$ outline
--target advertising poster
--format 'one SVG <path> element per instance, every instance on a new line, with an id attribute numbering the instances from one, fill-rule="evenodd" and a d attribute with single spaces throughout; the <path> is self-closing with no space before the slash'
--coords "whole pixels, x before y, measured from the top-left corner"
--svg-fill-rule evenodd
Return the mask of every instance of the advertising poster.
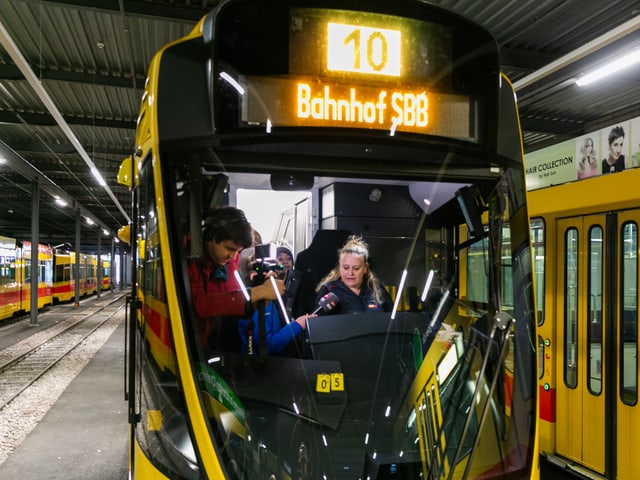
<path id="1" fill-rule="evenodd" d="M 525 155 L 525 174 L 527 189 L 531 190 L 559 184 L 574 180 L 576 180 L 576 140 L 569 140 Z"/>
<path id="2" fill-rule="evenodd" d="M 579 181 L 600 175 L 617 173 L 622 171 L 640 166 L 640 116 L 631 120 L 617 123 L 581 136 L 525 155 L 525 173 L 527 190 L 533 190 L 573 181 Z"/>

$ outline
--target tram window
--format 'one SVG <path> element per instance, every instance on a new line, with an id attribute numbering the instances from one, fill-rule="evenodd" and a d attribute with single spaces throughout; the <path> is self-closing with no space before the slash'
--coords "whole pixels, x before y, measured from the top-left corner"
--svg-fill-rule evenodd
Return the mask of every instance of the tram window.
<path id="1" fill-rule="evenodd" d="M 513 255 L 511 243 L 511 232 L 508 224 L 502 228 L 501 262 L 501 277 L 502 279 L 500 295 L 503 309 L 512 311 L 514 306 L 513 293 L 513 282 L 512 261 Z"/>
<path id="2" fill-rule="evenodd" d="M 474 302 L 487 303 L 489 296 L 488 290 L 489 286 L 488 275 L 489 263 L 488 240 L 484 238 L 469 246 L 467 254 L 467 299 Z M 510 230 L 509 225 L 505 225 L 502 229 L 501 264 L 501 283 L 500 292 L 502 305 L 504 309 L 509 310 L 513 309 L 512 270 L 512 252 L 510 238 Z"/>
<path id="3" fill-rule="evenodd" d="M 578 371 L 578 327 L 577 323 L 578 309 L 578 298 L 577 291 L 579 274 L 578 269 L 578 231 L 574 228 L 570 228 L 565 233 L 565 243 L 564 248 L 565 260 L 564 283 L 565 287 L 564 298 L 565 302 L 564 309 L 564 348 L 565 352 L 564 359 L 564 381 L 568 388 L 577 388 Z"/>
<path id="4" fill-rule="evenodd" d="M 55 282 L 59 282 L 64 280 L 64 274 L 65 268 L 64 270 L 64 265 L 56 265 L 55 268 L 54 276 L 54 280 Z"/>
<path id="5" fill-rule="evenodd" d="M 589 229 L 588 284 L 588 324 L 587 335 L 589 358 L 587 365 L 588 385 L 589 391 L 596 396 L 602 392 L 602 360 L 603 356 L 602 347 L 602 318 L 603 268 L 603 231 L 601 226 L 594 226 Z"/>
<path id="6" fill-rule="evenodd" d="M 15 281 L 15 262 L 7 263 L 9 262 L 0 264 L 0 281 L 4 284 L 11 283 Z"/>
<path id="7" fill-rule="evenodd" d="M 622 353 L 619 384 L 621 389 L 620 395 L 623 403 L 633 405 L 637 404 L 637 371 L 638 339 L 637 335 L 638 317 L 638 260 L 637 256 L 638 248 L 638 225 L 632 222 L 627 222 L 622 227 L 620 248 L 621 252 L 620 260 L 621 282 L 621 296 L 622 304 L 620 314 L 621 329 L 619 328 Z"/>
<path id="8" fill-rule="evenodd" d="M 29 259 L 25 259 L 24 266 L 24 274 L 23 272 L 25 282 L 30 282 L 31 280 L 31 260 Z"/>
<path id="9" fill-rule="evenodd" d="M 471 245 L 468 250 L 467 273 L 467 300 L 475 302 L 487 303 L 488 299 L 488 249 L 486 238 Z"/>
<path id="10" fill-rule="evenodd" d="M 530 225 L 530 230 L 532 250 L 534 282 L 536 303 L 537 321 L 539 326 L 544 323 L 544 312 L 545 304 L 544 300 L 545 284 L 545 224 L 543 218 L 536 218 L 531 220 Z"/>

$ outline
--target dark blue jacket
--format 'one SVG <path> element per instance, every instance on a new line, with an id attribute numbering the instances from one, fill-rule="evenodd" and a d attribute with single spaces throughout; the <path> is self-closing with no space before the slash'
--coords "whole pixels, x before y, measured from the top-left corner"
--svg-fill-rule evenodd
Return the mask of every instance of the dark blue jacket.
<path id="1" fill-rule="evenodd" d="M 373 297 L 373 293 L 365 282 L 362 286 L 358 296 L 344 284 L 341 279 L 338 279 L 327 283 L 321 287 L 316 298 L 316 305 L 323 296 L 329 292 L 335 293 L 339 300 L 338 304 L 331 311 L 327 312 L 320 311 L 318 315 L 329 314 L 361 313 L 387 311 L 392 311 L 393 303 L 391 298 L 382 285 L 380 287 L 383 294 L 383 303 L 378 303 Z"/>
<path id="2" fill-rule="evenodd" d="M 273 302 L 268 302 L 265 306 L 265 315 L 266 337 L 267 353 L 270 355 L 278 355 L 282 354 L 286 347 L 293 343 L 296 337 L 302 333 L 302 328 L 293 318 L 289 324 L 285 324 L 281 320 L 277 305 Z M 240 319 L 238 322 L 238 328 L 241 341 L 241 347 L 244 354 L 248 354 L 248 333 L 250 325 L 250 319 Z M 255 310 L 251 320 L 253 323 L 253 350 L 254 354 L 259 353 L 259 311 Z"/>

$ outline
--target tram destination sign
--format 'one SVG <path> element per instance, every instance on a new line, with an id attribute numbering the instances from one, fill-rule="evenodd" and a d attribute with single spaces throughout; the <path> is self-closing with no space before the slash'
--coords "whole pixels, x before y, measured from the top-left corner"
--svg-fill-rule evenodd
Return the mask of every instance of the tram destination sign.
<path id="1" fill-rule="evenodd" d="M 379 129 L 394 132 L 406 132 L 453 137 L 473 141 L 475 128 L 473 103 L 468 95 L 457 94 L 451 91 L 451 36 L 447 27 L 417 20 L 385 15 L 337 10 L 295 8 L 291 10 L 289 40 L 289 75 L 239 75 L 238 87 L 242 89 L 241 117 L 245 125 L 332 127 Z"/>

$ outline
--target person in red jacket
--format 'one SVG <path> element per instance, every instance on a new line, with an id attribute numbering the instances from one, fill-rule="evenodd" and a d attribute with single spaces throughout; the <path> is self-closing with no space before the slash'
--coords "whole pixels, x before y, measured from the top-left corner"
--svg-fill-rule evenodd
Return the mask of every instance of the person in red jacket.
<path id="1" fill-rule="evenodd" d="M 248 318 L 253 312 L 255 303 L 261 300 L 277 299 L 275 290 L 270 282 L 247 289 L 250 300 L 247 300 L 235 275 L 238 268 L 238 253 L 244 248 L 251 246 L 253 241 L 252 228 L 243 211 L 233 207 L 227 206 L 213 209 L 204 222 L 202 239 L 203 243 L 202 257 L 191 259 L 188 264 L 188 275 L 190 281 L 193 305 L 198 319 L 198 334 L 203 347 L 219 351 L 240 351 L 240 341 L 237 331 L 237 318 Z M 284 290 L 284 283 L 277 279 L 276 284 L 281 294 Z"/>

